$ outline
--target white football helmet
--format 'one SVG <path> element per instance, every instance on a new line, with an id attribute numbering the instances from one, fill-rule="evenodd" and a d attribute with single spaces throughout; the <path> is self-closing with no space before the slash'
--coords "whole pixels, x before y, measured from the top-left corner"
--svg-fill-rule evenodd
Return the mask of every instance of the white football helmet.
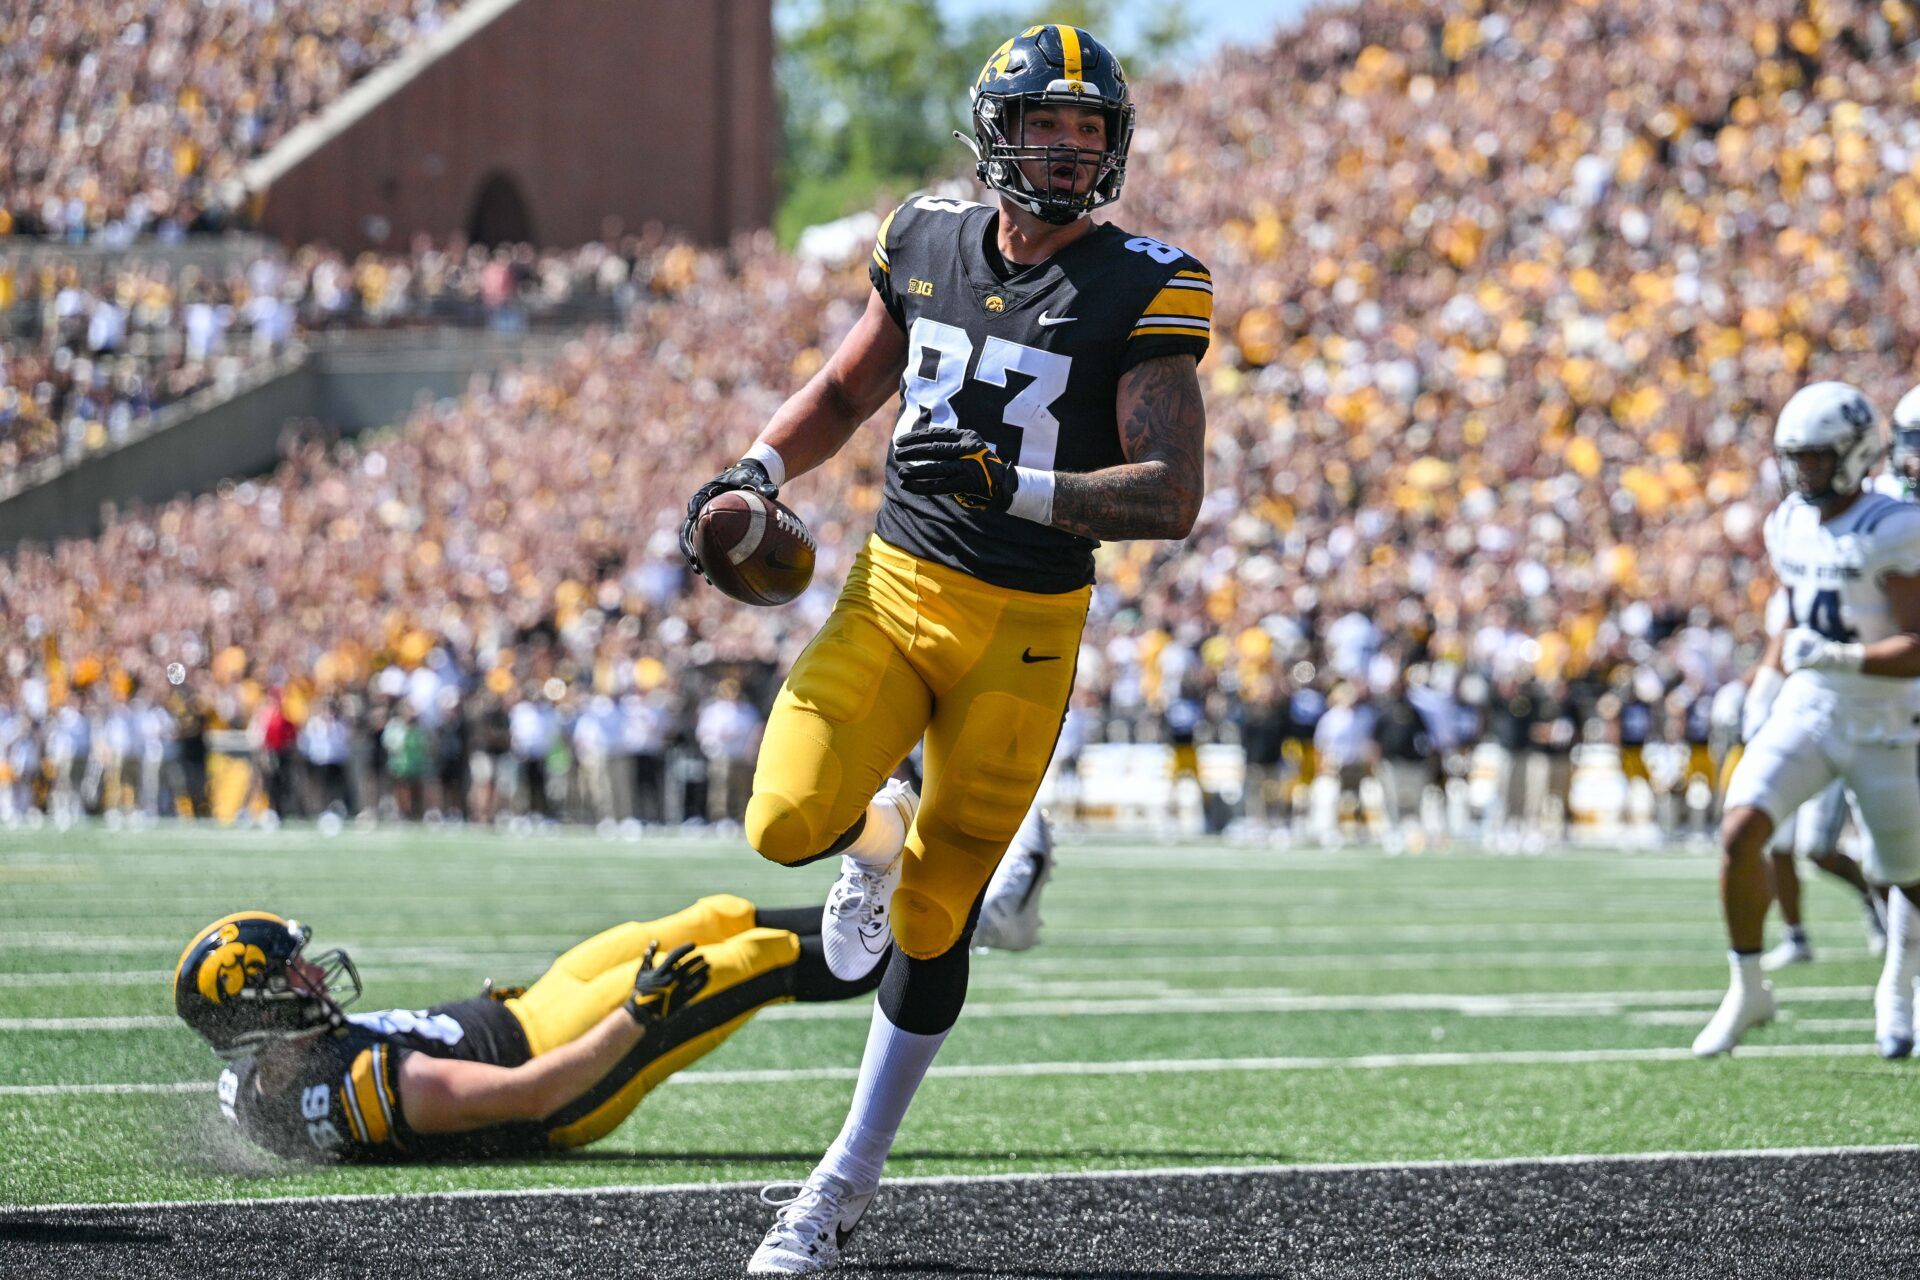
<path id="1" fill-rule="evenodd" d="M 1920 491 L 1920 385 L 1907 392 L 1896 405 L 1892 418 L 1893 438 L 1891 469 L 1895 477 L 1903 486 L 1910 500 Z"/>
<path id="2" fill-rule="evenodd" d="M 1808 385 L 1793 395 L 1777 417 L 1772 443 L 1786 485 L 1803 497 L 1814 500 L 1858 493 L 1862 481 L 1882 453 L 1882 440 L 1877 414 L 1863 393 L 1846 383 L 1826 381 Z M 1795 455 L 1832 450 L 1834 462 L 1827 486 L 1815 491 L 1805 477 Z"/>

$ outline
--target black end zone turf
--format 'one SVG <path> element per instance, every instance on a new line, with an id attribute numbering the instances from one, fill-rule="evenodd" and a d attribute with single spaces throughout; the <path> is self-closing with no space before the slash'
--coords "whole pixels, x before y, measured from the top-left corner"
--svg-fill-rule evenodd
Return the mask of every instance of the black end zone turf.
<path id="1" fill-rule="evenodd" d="M 1100 1179 L 1058 1179 L 894 1187 L 883 1193 L 850 1247 L 845 1276 L 991 1276 L 1030 1280 L 1143 1280 L 1148 1277 L 1474 1278 L 1514 1277 L 1856 1280 L 1920 1276 L 1920 1216 L 1913 1204 L 1920 1159 L 1910 1154 L 1859 1154 Z M 0 1276 L 202 1277 L 225 1274 L 415 1280 L 433 1277 L 499 1277 L 503 1280 L 738 1277 L 771 1212 L 749 1190 L 697 1193 L 474 1197 L 170 1209 L 0 1212 Z"/>

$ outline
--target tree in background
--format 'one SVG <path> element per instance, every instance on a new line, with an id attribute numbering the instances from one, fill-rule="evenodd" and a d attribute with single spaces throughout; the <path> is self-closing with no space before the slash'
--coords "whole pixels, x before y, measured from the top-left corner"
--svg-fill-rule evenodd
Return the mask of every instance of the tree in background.
<path id="1" fill-rule="evenodd" d="M 1133 21 L 1134 39 L 1115 48 L 1132 76 L 1190 42 L 1195 28 L 1183 9 L 1170 0 L 1065 0 L 1059 3 L 1021 3 L 954 21 L 936 0 L 783 0 L 777 9 L 780 49 L 777 68 L 782 120 L 781 204 L 775 224 L 780 241 L 789 246 L 804 228 L 864 207 L 883 193 L 896 196 L 941 173 L 965 173 L 967 158 L 952 132 L 968 127 L 967 88 L 989 53 L 1011 34 L 1040 21 L 1070 23 L 1106 36 L 1123 10 Z"/>

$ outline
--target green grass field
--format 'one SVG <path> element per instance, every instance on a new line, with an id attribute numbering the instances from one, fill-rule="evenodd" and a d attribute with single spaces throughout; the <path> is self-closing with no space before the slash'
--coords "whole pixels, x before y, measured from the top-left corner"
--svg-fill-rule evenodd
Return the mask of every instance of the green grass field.
<path id="1" fill-rule="evenodd" d="M 1810 880 L 1806 894 L 1820 963 L 1777 976 L 1784 1016 L 1736 1059 L 1697 1064 L 1683 1053 L 1725 983 L 1710 857 L 1586 852 L 1536 858 L 1271 852 L 1219 845 L 1067 841 L 1046 901 L 1043 945 L 1027 954 L 977 957 L 969 1007 L 904 1128 L 889 1172 L 904 1175 L 1882 1144 L 1920 1141 L 1911 1067 L 1871 1057 L 1870 991 L 1876 970 L 1845 892 Z M 367 981 L 361 1010 L 419 1006 L 474 993 L 482 977 L 530 982 L 563 947 L 616 921 L 665 913 L 706 892 L 736 891 L 770 906 L 820 900 L 833 872 L 771 868 L 736 842 L 381 831 L 344 836 L 171 830 L 0 835 L 0 1204 L 111 1202 L 440 1189 L 729 1181 L 799 1176 L 839 1127 L 865 1032 L 869 1003 L 774 1009 L 647 1102 L 612 1139 L 568 1158 L 435 1168 L 307 1169 L 252 1156 L 224 1131 L 210 1089 L 217 1062 L 170 1014 L 167 977 L 181 947 L 199 925 L 236 908 L 262 906 L 312 923 L 317 947 L 348 946 Z"/>

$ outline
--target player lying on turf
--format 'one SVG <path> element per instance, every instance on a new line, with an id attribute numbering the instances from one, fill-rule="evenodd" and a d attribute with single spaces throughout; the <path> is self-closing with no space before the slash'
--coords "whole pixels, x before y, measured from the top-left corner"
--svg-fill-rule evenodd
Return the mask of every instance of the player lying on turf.
<path id="1" fill-rule="evenodd" d="M 502 1155 L 581 1146 L 609 1135 L 659 1082 L 713 1050 L 770 1003 L 840 1000 L 874 990 L 887 966 L 851 982 L 833 977 L 821 956 L 819 906 L 768 911 L 732 895 L 715 895 L 662 919 L 618 925 L 571 948 L 530 989 L 496 990 L 422 1011 L 344 1012 L 362 992 L 359 976 L 344 950 L 307 957 L 308 927 L 259 910 L 231 915 L 203 929 L 183 952 L 172 980 L 176 1011 L 220 1055 L 234 1060 L 218 1080 L 220 1109 L 253 1143 L 282 1156 L 315 1160 L 409 1160 Z"/>

